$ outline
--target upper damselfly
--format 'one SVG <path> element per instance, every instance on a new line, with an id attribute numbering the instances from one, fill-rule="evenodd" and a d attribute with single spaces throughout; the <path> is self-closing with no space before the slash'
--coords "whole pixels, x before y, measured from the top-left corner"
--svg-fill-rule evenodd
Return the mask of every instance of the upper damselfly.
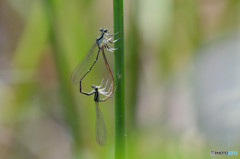
<path id="1" fill-rule="evenodd" d="M 117 41 L 119 39 L 112 41 L 114 37 L 117 33 L 113 35 L 112 34 L 108 34 L 108 30 L 103 28 L 100 28 L 101 35 L 100 33 L 99 37 L 95 40 L 95 42 L 92 47 L 83 60 L 83 61 L 76 66 L 71 75 L 71 81 L 76 83 L 77 82 L 81 83 L 81 82 L 85 76 L 89 73 L 95 64 L 97 62 L 100 51 L 105 48 L 109 51 L 113 53 L 115 49 L 113 48 L 109 48 L 108 43 L 113 43 Z M 102 51 L 102 53 L 104 56 L 105 57 L 104 60 L 105 64 L 107 63 L 106 56 L 104 55 L 104 51 Z M 107 36 L 109 37 L 106 37 Z"/>

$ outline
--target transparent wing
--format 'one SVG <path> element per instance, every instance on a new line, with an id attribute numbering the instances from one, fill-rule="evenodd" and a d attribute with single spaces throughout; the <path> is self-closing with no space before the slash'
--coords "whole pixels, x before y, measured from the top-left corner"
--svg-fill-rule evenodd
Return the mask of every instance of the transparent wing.
<path id="1" fill-rule="evenodd" d="M 97 141 L 100 145 L 104 145 L 106 140 L 106 130 L 105 121 L 102 113 L 99 107 L 99 106 L 98 102 L 95 102 L 96 116 L 96 139 Z"/>
<path id="2" fill-rule="evenodd" d="M 70 79 L 71 81 L 75 83 L 75 82 L 79 82 L 83 75 L 87 72 L 94 62 L 97 56 L 98 50 L 97 44 L 95 42 L 87 54 L 82 61 L 82 62 L 79 63 L 75 68 L 71 74 Z"/>

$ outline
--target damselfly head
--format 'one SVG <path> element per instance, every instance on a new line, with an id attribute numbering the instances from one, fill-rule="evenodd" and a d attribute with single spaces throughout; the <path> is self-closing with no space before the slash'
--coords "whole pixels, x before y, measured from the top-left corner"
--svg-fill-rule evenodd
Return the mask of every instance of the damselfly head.
<path id="1" fill-rule="evenodd" d="M 93 86 L 92 84 L 92 88 L 95 89 L 98 87 L 94 85 Z"/>
<path id="2" fill-rule="evenodd" d="M 100 30 L 102 32 L 103 32 L 107 33 L 107 29 L 101 27 Z"/>

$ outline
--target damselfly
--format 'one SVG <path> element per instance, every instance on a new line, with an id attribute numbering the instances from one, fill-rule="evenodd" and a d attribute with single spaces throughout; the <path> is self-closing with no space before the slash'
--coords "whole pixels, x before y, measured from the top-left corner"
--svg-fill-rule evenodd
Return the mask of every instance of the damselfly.
<path id="1" fill-rule="evenodd" d="M 96 138 L 97 142 L 101 145 L 104 145 L 106 140 L 106 129 L 104 117 L 99 107 L 99 102 L 102 102 L 107 100 L 107 98 L 111 97 L 111 96 L 113 92 L 113 84 L 114 86 L 113 80 L 110 87 L 106 92 L 108 81 L 105 83 L 105 87 L 103 88 L 101 88 L 103 81 L 103 79 L 100 86 L 98 86 L 92 85 L 93 90 L 91 92 L 87 93 L 85 92 L 84 94 L 88 95 L 92 95 L 94 94 L 95 107 L 96 113 Z M 102 99 L 101 99 L 100 95 L 104 95 L 106 97 Z"/>
<path id="2" fill-rule="evenodd" d="M 79 82 L 80 92 L 81 93 L 89 96 L 94 94 L 95 107 L 96 111 L 96 136 L 97 142 L 101 145 L 105 144 L 106 134 L 106 130 L 104 118 L 98 103 L 101 102 L 105 101 L 113 95 L 114 89 L 114 79 L 109 65 L 104 51 L 104 47 L 105 48 L 113 53 L 114 49 L 110 49 L 107 44 L 109 41 L 109 43 L 113 43 L 117 41 L 118 40 L 112 41 L 111 41 L 114 36 L 115 35 L 112 35 L 108 34 L 106 29 L 100 28 L 101 33 L 99 37 L 96 39 L 95 43 L 92 48 L 96 48 L 96 45 L 98 49 L 96 57 L 93 63 L 91 64 L 89 69 L 85 72 L 84 70 L 89 62 L 93 54 L 93 49 L 90 50 L 86 57 L 84 61 L 76 67 L 71 75 L 71 80 L 74 82 Z M 98 86 L 92 85 L 93 90 L 90 92 L 86 92 L 82 90 L 82 81 L 84 78 L 91 70 L 97 61 L 100 52 L 102 53 L 105 65 L 106 66 L 111 79 L 111 84 L 107 92 L 108 79 L 106 82 L 104 88 L 100 88 L 102 87 L 103 79 L 100 86 Z M 106 35 L 110 36 L 110 38 L 107 38 L 103 36 Z M 105 97 L 103 99 L 99 96 L 102 95 Z"/>

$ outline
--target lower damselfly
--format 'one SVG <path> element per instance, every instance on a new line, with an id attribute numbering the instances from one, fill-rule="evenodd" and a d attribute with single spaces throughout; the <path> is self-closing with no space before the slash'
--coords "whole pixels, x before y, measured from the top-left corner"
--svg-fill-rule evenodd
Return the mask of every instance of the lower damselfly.
<path id="1" fill-rule="evenodd" d="M 106 100 L 105 98 L 103 99 L 100 98 L 100 94 L 106 95 L 108 98 L 112 92 L 111 91 L 111 87 L 113 87 L 113 84 L 111 84 L 111 86 L 107 92 L 106 89 L 107 81 L 104 88 L 101 88 L 102 83 L 100 86 L 98 86 L 92 85 L 93 91 L 89 94 L 94 94 L 95 107 L 96 115 L 96 140 L 100 145 L 104 145 L 106 140 L 106 135 L 107 137 L 105 122 L 104 117 L 99 107 L 99 102 L 105 101 Z"/>
<path id="2" fill-rule="evenodd" d="M 106 129 L 104 117 L 99 107 L 99 102 L 101 102 L 106 101 L 110 96 L 111 98 L 114 89 L 113 88 L 114 85 L 113 80 L 110 87 L 107 91 L 107 87 L 108 81 L 106 81 L 105 86 L 104 88 L 100 88 L 102 87 L 103 79 L 100 86 L 98 86 L 92 85 L 93 90 L 91 92 L 87 93 L 85 92 L 84 94 L 88 95 L 92 95 L 94 94 L 95 107 L 96 115 L 96 140 L 100 145 L 104 145 L 106 140 Z M 105 96 L 102 100 L 100 96 L 100 95 L 104 95 Z"/>

